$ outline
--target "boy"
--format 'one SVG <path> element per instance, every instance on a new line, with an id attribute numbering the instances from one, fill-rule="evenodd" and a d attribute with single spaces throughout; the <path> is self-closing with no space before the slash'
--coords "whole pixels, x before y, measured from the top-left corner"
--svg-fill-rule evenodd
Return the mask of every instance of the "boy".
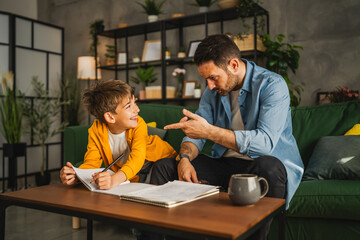
<path id="1" fill-rule="evenodd" d="M 97 82 L 83 93 L 83 102 L 88 111 L 97 118 L 89 129 L 89 133 L 87 151 L 85 155 L 84 162 L 80 167 L 85 169 L 96 168 L 100 168 L 103 161 L 106 167 L 119 156 L 124 153 L 124 157 L 110 168 L 116 173 L 111 176 L 108 172 L 94 173 L 92 181 L 96 183 L 100 189 L 109 189 L 118 185 L 126 180 L 135 181 L 139 181 L 139 177 L 137 174 L 141 171 L 148 172 L 153 162 L 163 158 L 171 158 L 177 155 L 174 149 L 166 142 L 162 140 L 157 136 L 149 136 L 147 130 L 147 126 L 143 119 L 138 115 L 139 109 L 135 102 L 134 92 L 131 86 L 119 80 L 108 80 Z M 64 185 L 72 185 L 77 182 L 72 164 L 68 162 L 60 171 L 60 176 L 61 180 Z"/>

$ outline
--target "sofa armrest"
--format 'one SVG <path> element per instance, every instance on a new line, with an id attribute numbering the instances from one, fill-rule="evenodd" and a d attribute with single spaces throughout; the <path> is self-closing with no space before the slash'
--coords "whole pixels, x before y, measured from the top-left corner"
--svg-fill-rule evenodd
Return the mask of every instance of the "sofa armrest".
<path id="1" fill-rule="evenodd" d="M 88 130 L 89 126 L 70 126 L 72 127 L 67 127 L 64 132 L 64 152 L 65 160 L 64 158 L 65 163 L 64 164 L 67 162 L 71 162 L 74 166 L 78 167 L 79 165 L 83 163 L 85 152 L 86 154 L 88 139 Z"/>

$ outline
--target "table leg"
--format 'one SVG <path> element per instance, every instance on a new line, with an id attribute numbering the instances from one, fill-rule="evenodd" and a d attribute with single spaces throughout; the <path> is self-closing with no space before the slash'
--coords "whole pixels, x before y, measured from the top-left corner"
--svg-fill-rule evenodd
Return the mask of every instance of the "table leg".
<path id="1" fill-rule="evenodd" d="M 279 226 L 278 224 L 279 230 L 279 240 L 285 240 L 285 227 L 286 229 L 285 222 L 285 210 L 283 209 L 280 214 L 278 218 L 279 222 Z"/>
<path id="2" fill-rule="evenodd" d="M 5 240 L 5 227 L 6 207 L 8 206 L 4 205 L 6 204 L 0 203 L 0 240 Z"/>
<path id="3" fill-rule="evenodd" d="M 93 228 L 92 230 L 93 226 L 93 221 L 91 219 L 87 219 L 87 240 L 92 240 Z"/>

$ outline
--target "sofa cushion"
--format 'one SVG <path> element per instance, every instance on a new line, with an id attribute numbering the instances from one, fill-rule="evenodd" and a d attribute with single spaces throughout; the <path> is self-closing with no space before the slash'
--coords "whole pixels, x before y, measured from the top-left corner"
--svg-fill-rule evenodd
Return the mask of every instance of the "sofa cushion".
<path id="1" fill-rule="evenodd" d="M 290 203 L 290 207 L 287 213 L 288 217 L 317 218 L 342 219 L 353 220 L 360 220 L 360 181 L 354 180 L 314 180 L 310 181 L 302 181 Z"/>
<path id="2" fill-rule="evenodd" d="M 345 135 L 360 135 L 360 124 L 355 124 L 351 129 L 344 134 Z"/>
<path id="3" fill-rule="evenodd" d="M 154 127 L 148 126 L 147 125 L 148 131 L 148 135 L 156 135 L 160 137 L 162 139 L 164 139 L 167 132 L 167 130 L 162 129 Z"/>
<path id="4" fill-rule="evenodd" d="M 304 106 L 293 108 L 292 112 L 293 134 L 296 140 L 304 164 L 306 167 L 316 144 L 319 139 L 324 136 L 337 136 L 342 135 L 357 123 L 360 123 L 360 114 L 355 114 L 360 112 L 360 100 L 355 101 L 315 106 Z"/>
<path id="5" fill-rule="evenodd" d="M 303 178 L 304 180 L 323 179 L 343 179 L 360 180 L 360 136 L 355 135 L 353 136 L 332 136 L 322 137 L 318 142 L 309 161 L 308 167 L 306 169 Z"/>

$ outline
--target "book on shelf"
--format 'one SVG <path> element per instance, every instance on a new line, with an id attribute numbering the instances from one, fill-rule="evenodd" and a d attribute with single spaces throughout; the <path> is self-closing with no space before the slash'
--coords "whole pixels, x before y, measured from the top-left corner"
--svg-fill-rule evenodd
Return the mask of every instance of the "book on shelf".
<path id="1" fill-rule="evenodd" d="M 102 190 L 97 187 L 96 183 L 90 183 L 93 174 L 97 172 L 101 172 L 104 168 L 92 169 L 81 169 L 73 167 L 74 171 L 81 182 L 91 191 L 101 193 L 116 195 L 120 197 L 121 199 L 131 201 L 169 208 L 181 205 L 187 203 L 219 193 L 219 188 L 216 186 L 193 183 L 178 181 L 172 181 L 160 186 L 142 183 L 131 183 L 128 181 L 122 183 L 117 186 L 107 190 Z M 115 173 L 109 169 L 110 175 Z"/>

